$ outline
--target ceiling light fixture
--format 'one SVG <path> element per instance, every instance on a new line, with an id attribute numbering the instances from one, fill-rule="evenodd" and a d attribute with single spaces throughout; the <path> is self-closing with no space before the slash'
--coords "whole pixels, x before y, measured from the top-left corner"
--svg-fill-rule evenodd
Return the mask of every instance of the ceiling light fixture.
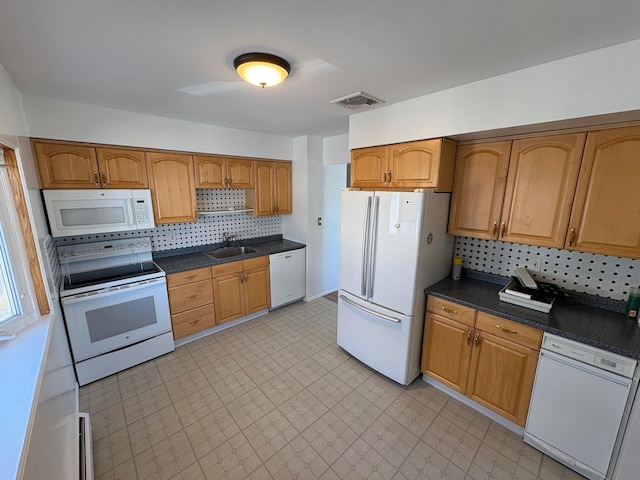
<path id="1" fill-rule="evenodd" d="M 266 53 L 253 52 L 240 55 L 234 61 L 234 66 L 238 74 L 247 82 L 264 88 L 276 85 L 280 83 L 286 79 L 290 71 L 290 64 L 285 60 L 277 56 Z"/>

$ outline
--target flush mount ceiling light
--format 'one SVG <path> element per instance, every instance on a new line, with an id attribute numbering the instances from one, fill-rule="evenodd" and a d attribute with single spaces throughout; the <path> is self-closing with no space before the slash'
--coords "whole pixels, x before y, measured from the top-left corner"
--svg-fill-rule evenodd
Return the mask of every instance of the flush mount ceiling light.
<path id="1" fill-rule="evenodd" d="M 248 53 L 238 56 L 234 61 L 234 66 L 238 74 L 247 82 L 264 88 L 276 85 L 285 80 L 290 71 L 290 64 L 285 60 L 277 56 L 265 53 L 253 52 L 255 53 Z"/>

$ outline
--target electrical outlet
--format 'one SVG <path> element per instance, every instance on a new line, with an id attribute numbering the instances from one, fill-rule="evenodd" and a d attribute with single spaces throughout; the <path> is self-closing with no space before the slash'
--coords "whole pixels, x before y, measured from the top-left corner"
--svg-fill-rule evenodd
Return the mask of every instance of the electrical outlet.
<path id="1" fill-rule="evenodd" d="M 539 258 L 535 258 L 537 259 L 533 259 L 528 268 L 528 269 L 532 271 L 539 272 L 541 268 L 541 259 Z"/>

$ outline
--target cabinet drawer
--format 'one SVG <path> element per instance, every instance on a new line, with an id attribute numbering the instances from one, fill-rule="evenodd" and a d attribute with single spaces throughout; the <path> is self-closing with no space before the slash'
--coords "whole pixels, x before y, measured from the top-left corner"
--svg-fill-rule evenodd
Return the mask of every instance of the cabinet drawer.
<path id="1" fill-rule="evenodd" d="M 248 259 L 242 261 L 244 271 L 252 269 L 269 265 L 269 258 L 270 257 L 266 256 L 259 257 Z"/>
<path id="2" fill-rule="evenodd" d="M 469 326 L 473 327 L 475 322 L 476 314 L 476 310 L 451 302 L 435 297 L 429 295 L 427 302 L 427 310 L 431 312 L 436 313 L 441 316 L 455 320 Z"/>
<path id="3" fill-rule="evenodd" d="M 211 267 L 211 273 L 213 277 L 217 277 L 234 273 L 242 272 L 243 266 L 243 261 L 237 261 L 228 263 Z"/>
<path id="4" fill-rule="evenodd" d="M 213 303 L 213 292 L 211 280 L 204 280 L 168 289 L 169 295 L 170 310 L 172 314 L 185 311 L 191 309 Z"/>
<path id="5" fill-rule="evenodd" d="M 211 278 L 211 271 L 209 267 L 197 269 L 167 275 L 167 284 L 168 288 L 174 287 L 178 286 Z"/>
<path id="6" fill-rule="evenodd" d="M 476 319 L 476 328 L 499 337 L 509 340 L 516 343 L 536 350 L 540 349 L 543 332 L 540 330 L 489 314 L 482 312 L 478 312 Z"/>
<path id="7" fill-rule="evenodd" d="M 205 305 L 207 306 L 197 308 L 180 313 L 172 315 L 172 326 L 174 339 L 178 339 L 206 329 L 215 326 L 215 318 L 213 305 Z"/>

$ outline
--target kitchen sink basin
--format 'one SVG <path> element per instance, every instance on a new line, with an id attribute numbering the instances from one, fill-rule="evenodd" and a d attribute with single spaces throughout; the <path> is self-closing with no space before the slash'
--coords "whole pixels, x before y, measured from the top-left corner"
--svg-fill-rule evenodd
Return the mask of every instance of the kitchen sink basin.
<path id="1" fill-rule="evenodd" d="M 252 247 L 228 247 L 220 248 L 216 250 L 209 252 L 205 252 L 205 254 L 214 258 L 219 259 L 225 259 L 233 257 L 246 255 L 248 254 L 257 252 L 257 250 Z"/>

